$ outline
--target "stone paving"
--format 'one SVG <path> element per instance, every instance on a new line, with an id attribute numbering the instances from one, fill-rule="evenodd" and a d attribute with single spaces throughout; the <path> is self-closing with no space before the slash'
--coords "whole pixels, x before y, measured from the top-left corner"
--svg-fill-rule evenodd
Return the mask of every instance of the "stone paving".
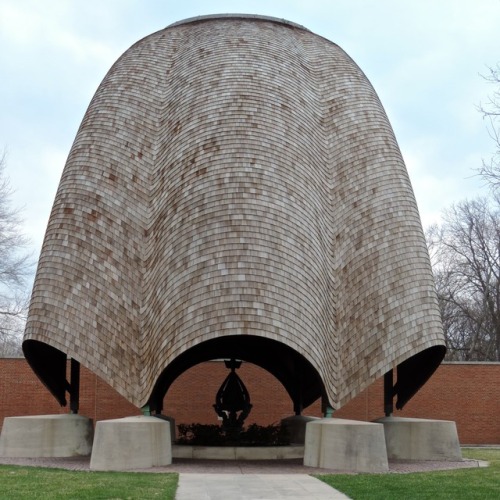
<path id="1" fill-rule="evenodd" d="M 177 472 L 183 474 L 277 474 L 335 474 L 344 472 L 327 469 L 306 467 L 302 464 L 302 459 L 272 460 L 249 460 L 245 461 L 225 460 L 209 460 L 175 459 L 171 465 L 137 470 L 143 472 Z M 477 460 L 466 459 L 460 462 L 440 461 L 389 461 L 389 473 L 402 473 L 425 472 L 437 470 L 447 470 L 461 468 L 471 468 L 484 466 L 485 462 Z M 6 464 L 68 469 L 69 470 L 90 470 L 90 457 L 50 458 L 20 458 L 0 457 L 0 464 Z"/>

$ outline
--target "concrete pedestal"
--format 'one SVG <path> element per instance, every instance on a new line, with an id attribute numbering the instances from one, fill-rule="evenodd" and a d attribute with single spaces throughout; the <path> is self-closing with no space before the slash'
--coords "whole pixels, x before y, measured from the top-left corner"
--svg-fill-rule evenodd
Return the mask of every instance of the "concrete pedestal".
<path id="1" fill-rule="evenodd" d="M 169 422 L 152 416 L 136 416 L 102 421 L 97 422 L 90 464 L 90 470 L 122 470 L 146 468 L 172 464 L 172 448 L 170 428 Z"/>
<path id="2" fill-rule="evenodd" d="M 383 425 L 366 422 L 333 418 L 324 418 L 307 423 L 305 440 L 304 461 L 304 466 L 317 467 L 352 472 L 364 472 L 375 473 L 388 471 L 388 464 Z"/>
<path id="3" fill-rule="evenodd" d="M 176 427 L 175 420 L 173 417 L 161 414 L 156 414 L 158 415 L 154 415 L 155 417 L 168 422 L 170 425 L 171 442 L 172 444 L 176 442 Z"/>
<path id="4" fill-rule="evenodd" d="M 388 459 L 419 460 L 447 460 L 462 461 L 461 451 L 455 422 L 449 421 L 396 417 L 383 417 L 374 422 L 383 424 L 384 428 Z"/>
<path id="5" fill-rule="evenodd" d="M 48 415 L 9 417 L 4 418 L 2 432 L 0 438 L 0 456 L 7 457 L 60 457 L 87 456 L 91 454 L 93 431 L 92 420 L 80 415 L 66 414 Z"/>
<path id="6" fill-rule="evenodd" d="M 314 417 L 298 415 L 292 415 L 294 416 L 287 417 L 281 420 L 281 425 L 287 430 L 290 437 L 290 444 L 296 444 L 303 445 L 305 441 L 306 424 L 311 421 L 318 420 L 318 418 Z"/>

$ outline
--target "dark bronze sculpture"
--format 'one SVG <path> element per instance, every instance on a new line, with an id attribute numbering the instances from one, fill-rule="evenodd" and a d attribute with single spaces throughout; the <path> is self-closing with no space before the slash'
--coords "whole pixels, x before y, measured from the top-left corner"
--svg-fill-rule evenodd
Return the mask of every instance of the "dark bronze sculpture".
<path id="1" fill-rule="evenodd" d="M 241 361 L 236 361 L 234 358 L 229 361 L 225 361 L 225 364 L 231 371 L 222 384 L 217 393 L 216 397 L 216 401 L 213 406 L 216 412 L 222 419 L 222 426 L 228 431 L 241 431 L 244 421 L 248 416 L 252 407 L 249 394 L 243 382 L 236 373 L 235 370 L 241 366 Z"/>

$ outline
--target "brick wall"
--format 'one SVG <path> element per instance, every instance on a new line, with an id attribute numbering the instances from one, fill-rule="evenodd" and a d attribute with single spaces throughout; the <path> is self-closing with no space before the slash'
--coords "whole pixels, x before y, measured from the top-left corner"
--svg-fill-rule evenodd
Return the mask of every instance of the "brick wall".
<path id="1" fill-rule="evenodd" d="M 464 444 L 500 444 L 500 363 L 470 364 L 442 364 L 433 377 L 397 416 L 406 416 L 452 420 L 456 422 L 460 440 Z M 218 419 L 212 407 L 217 391 L 228 372 L 222 362 L 209 362 L 198 365 L 186 372 L 177 379 L 166 396 L 164 413 L 172 415 L 178 423 L 217 423 Z M 0 423 L 7 416 L 40 414 L 65 413 L 68 409 L 59 407 L 55 400 L 35 376 L 24 359 L 0 359 Z M 279 382 L 264 370 L 254 365 L 244 363 L 237 372 L 248 388 L 253 406 L 246 423 L 270 424 L 292 414 L 292 404 L 286 392 Z M 98 377 L 82 367 L 81 380 L 80 413 L 91 417 L 94 421 L 139 414 L 139 410 L 118 394 Z M 383 416 L 382 380 L 378 380 L 336 413 L 336 417 L 363 420 L 371 420 Z M 303 413 L 320 417 L 320 405 L 318 401 Z"/>
<path id="2" fill-rule="evenodd" d="M 4 423 L 3 418 L 8 416 L 65 413 L 69 411 L 69 407 L 60 407 L 54 398 L 34 374 L 25 359 L 0 359 L 0 422 Z M 139 410 L 99 378 L 82 366 L 80 386 L 80 413 L 90 417 L 95 421 L 132 415 L 140 414 Z"/>

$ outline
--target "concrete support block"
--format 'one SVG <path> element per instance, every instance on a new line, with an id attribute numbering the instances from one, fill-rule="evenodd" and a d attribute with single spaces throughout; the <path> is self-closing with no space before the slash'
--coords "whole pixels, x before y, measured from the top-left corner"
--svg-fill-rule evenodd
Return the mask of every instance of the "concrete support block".
<path id="1" fill-rule="evenodd" d="M 45 415 L 10 417 L 4 419 L 2 431 L 0 438 L 0 456 L 7 457 L 62 457 L 87 456 L 91 454 L 93 431 L 92 420 L 84 416 L 73 414 L 58 414 L 56 415 Z"/>
<path id="2" fill-rule="evenodd" d="M 304 458 L 304 465 L 306 466 L 352 472 L 364 472 L 375 473 L 388 471 L 388 464 L 383 425 L 366 422 L 333 418 L 325 418 L 307 423 L 306 430 Z"/>
<path id="3" fill-rule="evenodd" d="M 106 420 L 97 422 L 90 464 L 90 470 L 123 470 L 147 468 L 172 464 L 172 450 L 170 422 L 151 416 L 136 416 L 118 419 Z"/>
<path id="4" fill-rule="evenodd" d="M 161 414 L 156 414 L 158 415 L 153 415 L 157 418 L 159 418 L 165 421 L 169 422 L 170 426 L 171 442 L 173 445 L 176 441 L 176 427 L 175 420 L 173 417 Z"/>
<path id="5" fill-rule="evenodd" d="M 305 441 L 306 424 L 311 421 L 318 420 L 318 418 L 309 416 L 298 415 L 294 415 L 285 418 L 281 420 L 281 425 L 288 431 L 290 438 L 290 443 L 303 445 Z"/>
<path id="6" fill-rule="evenodd" d="M 462 461 L 462 456 L 455 422 L 450 421 L 396 417 L 391 417 L 378 418 L 375 422 L 383 424 L 385 433 L 388 459 L 414 460 L 443 460 Z"/>

